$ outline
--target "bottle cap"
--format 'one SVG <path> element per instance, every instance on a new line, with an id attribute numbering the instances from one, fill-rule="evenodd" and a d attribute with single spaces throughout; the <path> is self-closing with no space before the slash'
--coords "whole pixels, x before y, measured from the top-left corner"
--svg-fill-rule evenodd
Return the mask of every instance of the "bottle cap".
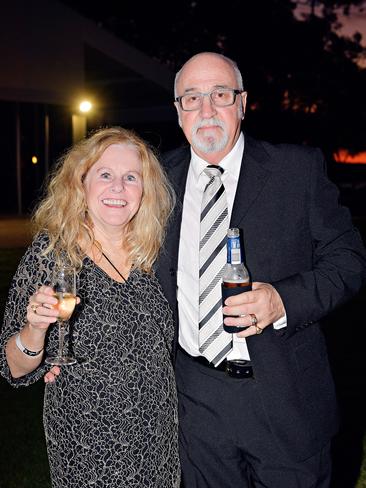
<path id="1" fill-rule="evenodd" d="M 239 228 L 229 228 L 227 232 L 227 236 L 230 238 L 239 237 Z"/>

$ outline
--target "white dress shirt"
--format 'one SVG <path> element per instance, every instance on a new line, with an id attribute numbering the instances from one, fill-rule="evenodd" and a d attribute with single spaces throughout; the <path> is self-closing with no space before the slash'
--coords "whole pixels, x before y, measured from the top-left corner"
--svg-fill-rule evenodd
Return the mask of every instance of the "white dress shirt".
<path id="1" fill-rule="evenodd" d="M 203 172 L 208 163 L 197 155 L 191 147 L 191 160 L 188 172 L 184 198 L 179 250 L 177 280 L 178 289 L 177 293 L 179 317 L 179 342 L 182 348 L 192 356 L 200 355 L 198 343 L 199 301 L 199 251 L 200 229 L 200 216 L 203 191 L 209 179 Z M 239 178 L 244 147 L 244 137 L 241 133 L 236 143 L 230 152 L 222 160 L 219 165 L 225 170 L 221 178 L 226 191 L 228 207 L 228 216 L 230 220 Z M 227 357 L 228 360 L 237 359 L 250 359 L 246 339 L 233 334 L 233 348 Z M 274 324 L 275 328 L 281 328 L 286 326 L 286 316 Z"/>

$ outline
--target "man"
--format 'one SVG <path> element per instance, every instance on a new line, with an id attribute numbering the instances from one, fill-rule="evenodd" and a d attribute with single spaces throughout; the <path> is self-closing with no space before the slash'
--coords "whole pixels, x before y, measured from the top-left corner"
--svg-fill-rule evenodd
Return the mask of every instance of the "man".
<path id="1" fill-rule="evenodd" d="M 337 189 L 325 176 L 325 164 L 320 150 L 290 145 L 273 145 L 255 140 L 240 131 L 247 97 L 239 70 L 233 61 L 216 53 L 201 53 L 188 60 L 177 74 L 175 85 L 175 104 L 180 125 L 190 145 L 167 154 L 164 163 L 182 205 L 178 204 L 167 235 L 166 252 L 161 256 L 158 273 L 179 325 L 176 365 L 176 375 L 180 407 L 180 442 L 183 477 L 185 488 L 226 488 L 241 487 L 295 488 L 328 487 L 330 478 L 330 441 L 337 429 L 337 412 L 334 388 L 319 320 L 359 291 L 365 279 L 366 257 L 358 232 L 353 228 L 348 210 L 339 206 Z M 245 261 L 253 280 L 253 290 L 227 299 L 223 309 L 216 298 L 225 259 L 225 242 L 221 232 L 229 227 L 239 227 L 243 233 Z M 247 326 L 243 332 L 231 335 L 222 330 L 222 313 L 227 325 Z M 213 238 L 214 243 L 204 257 L 205 247 Z M 215 209 L 210 228 L 207 215 Z"/>

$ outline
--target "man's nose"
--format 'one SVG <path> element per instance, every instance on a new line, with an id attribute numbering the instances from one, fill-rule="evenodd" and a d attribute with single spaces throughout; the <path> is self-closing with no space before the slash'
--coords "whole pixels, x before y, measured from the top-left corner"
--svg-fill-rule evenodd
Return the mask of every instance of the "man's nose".
<path id="1" fill-rule="evenodd" d="M 201 114 L 203 118 L 209 118 L 213 116 L 216 112 L 216 108 L 212 101 L 210 95 L 206 95 L 202 97 L 202 101 L 200 109 Z"/>

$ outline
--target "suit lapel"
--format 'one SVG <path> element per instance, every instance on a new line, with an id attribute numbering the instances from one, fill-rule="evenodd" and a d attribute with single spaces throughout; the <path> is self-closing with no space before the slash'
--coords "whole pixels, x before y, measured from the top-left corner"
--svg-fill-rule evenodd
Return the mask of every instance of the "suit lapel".
<path id="1" fill-rule="evenodd" d="M 183 149 L 177 151 L 173 158 L 166 161 L 165 169 L 176 195 L 176 204 L 168 225 L 167 233 L 164 248 L 159 259 L 157 273 L 166 296 L 169 302 L 173 312 L 175 326 L 175 334 L 173 344 L 173 358 L 175 358 L 178 341 L 178 312 L 176 292 L 179 244 L 184 195 L 188 170 L 190 162 L 190 151 L 188 147 L 187 151 Z"/>
<path id="2" fill-rule="evenodd" d="M 260 143 L 245 134 L 245 146 L 242 161 L 240 174 L 233 207 L 230 226 L 238 226 L 263 190 L 267 180 L 271 173 L 269 161 L 271 159 Z M 177 267 L 180 231 L 183 204 L 186 182 L 190 160 L 190 153 L 189 146 L 179 151 L 175 158 L 171 163 L 167 169 L 168 176 L 173 184 L 177 199 L 176 205 L 169 229 L 168 237 L 166 248 L 172 261 L 171 262 L 172 268 Z"/>
<path id="3" fill-rule="evenodd" d="M 183 203 L 187 177 L 190 161 L 190 150 L 188 149 L 180 151 L 177 157 L 175 165 L 167 169 L 168 176 L 173 185 L 176 196 L 176 204 L 170 223 L 168 231 L 168 237 L 166 245 L 166 249 L 171 259 L 171 265 L 173 269 L 177 269 L 179 244 Z"/>
<path id="4" fill-rule="evenodd" d="M 233 207 L 230 226 L 238 226 L 241 222 L 262 191 L 271 172 L 265 167 L 269 157 L 267 153 L 256 141 L 245 135 L 245 146 L 242 161 L 240 175 L 238 183 Z"/>

